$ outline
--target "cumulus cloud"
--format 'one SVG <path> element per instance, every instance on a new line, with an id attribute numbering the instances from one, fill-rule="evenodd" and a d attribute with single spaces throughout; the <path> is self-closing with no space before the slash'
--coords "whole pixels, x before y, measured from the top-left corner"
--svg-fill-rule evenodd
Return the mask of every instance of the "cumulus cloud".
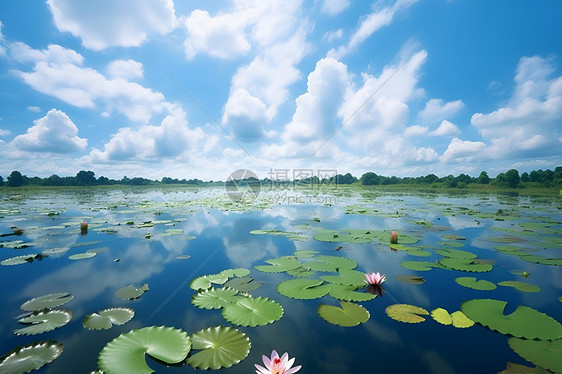
<path id="1" fill-rule="evenodd" d="M 464 107 L 464 103 L 460 100 L 453 101 L 445 103 L 442 99 L 431 99 L 426 103 L 425 107 L 418 115 L 419 119 L 425 123 L 432 124 L 449 118 L 455 115 L 458 111 Z"/>
<path id="2" fill-rule="evenodd" d="M 240 88 L 231 94 L 226 104 L 223 119 L 223 123 L 229 123 L 233 130 L 233 133 L 236 138 L 245 141 L 252 141 L 260 138 L 264 136 L 263 124 L 269 121 L 266 105 L 258 98 L 253 96 L 245 89 Z"/>
<path id="3" fill-rule="evenodd" d="M 127 80 L 132 80 L 142 78 L 144 73 L 143 70 L 143 64 L 133 60 L 129 59 L 127 60 L 115 60 L 110 63 L 107 68 L 108 73 L 110 77 L 115 79 L 120 78 Z"/>
<path id="4" fill-rule="evenodd" d="M 4 129 L 0 129 L 0 136 L 7 136 L 11 134 L 11 131 L 9 130 Z"/>
<path id="5" fill-rule="evenodd" d="M 471 124 L 477 128 L 484 139 L 491 143 L 489 151 L 491 156 L 495 158 L 503 158 L 513 156 L 536 157 L 558 154 L 562 144 L 560 123 L 562 119 L 562 76 L 550 78 L 555 70 L 552 60 L 536 56 L 520 58 L 514 80 L 515 86 L 512 96 L 505 105 L 487 114 L 475 113 L 471 119 Z M 543 134 L 549 134 L 548 138 Z"/>
<path id="6" fill-rule="evenodd" d="M 74 51 L 55 45 L 51 45 L 45 50 L 36 50 L 31 48 L 23 43 L 16 42 L 11 45 L 10 51 L 13 58 L 20 61 L 35 62 L 32 72 L 14 71 L 23 81 L 38 91 L 57 98 L 72 105 L 83 108 L 95 108 L 97 103 L 101 103 L 105 108 L 105 112 L 110 113 L 113 109 L 127 116 L 131 121 L 148 122 L 153 114 L 158 113 L 172 105 L 164 101 L 164 94 L 144 87 L 137 83 L 128 81 L 122 78 L 109 79 L 95 69 L 82 66 L 84 60 L 82 56 Z M 136 70 L 134 74 L 138 75 L 140 66 L 132 60 L 128 62 L 121 62 L 113 66 L 115 71 L 119 65 L 134 66 Z"/>
<path id="7" fill-rule="evenodd" d="M 427 126 L 414 125 L 407 127 L 404 131 L 404 135 L 408 137 L 415 137 L 425 135 L 427 134 L 429 130 Z"/>
<path id="8" fill-rule="evenodd" d="M 397 12 L 407 8 L 419 0 L 397 0 L 393 6 L 378 9 L 371 13 L 361 18 L 361 19 L 357 28 L 350 38 L 347 44 L 341 46 L 336 50 L 332 50 L 329 54 L 335 57 L 340 58 L 351 52 L 355 51 L 360 44 L 362 43 L 378 30 L 390 24 L 394 18 Z"/>
<path id="9" fill-rule="evenodd" d="M 337 15 L 347 8 L 350 4 L 349 0 L 324 0 L 322 5 L 321 12 L 331 16 Z"/>
<path id="10" fill-rule="evenodd" d="M 41 110 L 41 108 L 37 106 L 28 106 L 27 109 L 28 111 L 35 112 L 40 112 Z"/>
<path id="11" fill-rule="evenodd" d="M 443 120 L 440 125 L 437 129 L 431 132 L 431 135 L 448 137 L 458 135 L 460 134 L 460 131 L 458 127 L 452 123 L 446 120 Z"/>
<path id="12" fill-rule="evenodd" d="M 69 153 L 85 150 L 88 140 L 78 137 L 78 129 L 65 112 L 56 109 L 52 109 L 43 117 L 32 122 L 35 124 L 27 130 L 26 134 L 18 135 L 9 145 L 15 149 L 34 152 Z"/>
<path id="13" fill-rule="evenodd" d="M 456 137 L 451 140 L 451 141 L 447 149 L 444 153 L 441 158 L 442 160 L 447 162 L 452 161 L 467 161 L 484 158 L 482 154 L 486 149 L 486 144 L 482 142 L 478 141 L 475 142 L 471 141 L 464 141 Z"/>
<path id="14" fill-rule="evenodd" d="M 95 148 L 90 152 L 90 157 L 93 163 L 100 163 L 124 160 L 143 161 L 152 161 L 164 158 L 173 158 L 182 156 L 188 153 L 197 142 L 203 137 L 203 131 L 199 128 L 193 130 L 189 129 L 186 117 L 186 113 L 180 108 L 176 108 L 176 110 L 164 118 L 160 125 L 144 125 L 137 128 L 132 128 L 128 127 L 119 129 L 112 137 L 102 150 Z"/>
<path id="15" fill-rule="evenodd" d="M 61 32 L 68 32 L 81 39 L 83 44 L 86 48 L 98 51 L 115 46 L 127 47 L 138 46 L 147 40 L 149 34 L 157 34 L 164 35 L 173 29 L 177 22 L 175 15 L 173 0 L 125 0 L 115 1 L 111 0 L 89 1 L 59 0 L 47 0 L 56 26 Z"/>

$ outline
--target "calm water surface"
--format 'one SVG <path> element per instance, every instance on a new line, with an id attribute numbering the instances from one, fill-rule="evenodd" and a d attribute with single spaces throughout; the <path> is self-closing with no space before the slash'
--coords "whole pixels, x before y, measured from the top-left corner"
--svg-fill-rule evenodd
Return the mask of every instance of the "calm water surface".
<path id="1" fill-rule="evenodd" d="M 509 361 L 534 367 L 509 349 L 506 336 L 478 325 L 465 329 L 441 325 L 428 316 L 424 323 L 408 324 L 394 321 L 385 314 L 385 307 L 399 303 L 417 305 L 430 311 L 439 307 L 455 312 L 463 301 L 474 298 L 491 298 L 508 301 L 505 313 L 510 313 L 520 304 L 534 308 L 562 322 L 562 274 L 560 267 L 532 264 L 493 249 L 499 244 L 488 239 L 509 235 L 500 229 L 517 228 L 518 223 L 547 218 L 559 222 L 554 227 L 560 229 L 560 203 L 526 197 L 475 195 L 448 196 L 436 194 L 396 195 L 338 191 L 336 205 L 281 204 L 245 211 L 228 211 L 222 190 L 180 188 L 167 190 L 141 188 L 79 191 L 51 190 L 23 193 L 16 191 L 0 192 L 0 233 L 10 233 L 13 226 L 24 229 L 24 236 L 3 236 L 0 241 L 22 240 L 31 246 L 23 249 L 0 248 L 0 260 L 55 248 L 69 248 L 67 252 L 15 266 L 1 266 L 0 355 L 20 346 L 41 340 L 52 339 L 64 344 L 64 351 L 58 359 L 40 369 L 36 373 L 87 373 L 97 369 L 97 355 L 108 342 L 131 329 L 155 325 L 174 326 L 191 334 L 210 326 L 229 326 L 219 311 L 198 309 L 190 303 L 194 293 L 188 283 L 197 276 L 216 273 L 228 268 L 248 268 L 255 280 L 264 284 L 251 295 L 268 297 L 280 303 L 286 311 L 282 319 L 268 326 L 248 327 L 234 326 L 249 336 L 252 346 L 249 356 L 239 364 L 219 371 L 227 373 L 252 373 L 262 354 L 288 351 L 303 368 L 300 373 L 496 373 L 504 369 Z M 338 304 L 329 296 L 315 300 L 294 300 L 280 295 L 275 288 L 278 283 L 291 278 L 287 273 L 271 274 L 256 271 L 253 266 L 266 264 L 264 260 L 292 254 L 299 249 L 317 250 L 321 254 L 347 257 L 357 262 L 357 270 L 365 272 L 380 271 L 388 277 L 383 296 L 361 304 L 370 312 L 370 320 L 356 327 L 339 327 L 325 322 L 315 313 L 319 304 Z M 22 327 L 16 320 L 23 313 L 18 306 L 31 298 L 54 292 L 68 292 L 76 298 L 60 308 L 72 311 L 73 320 L 61 328 L 36 336 L 16 336 L 12 331 Z M 395 230 L 417 236 L 432 256 L 419 258 L 378 243 L 360 244 L 332 243 L 314 240 L 315 229 L 303 229 L 303 224 L 326 229 L 352 229 Z M 486 273 L 469 273 L 451 270 L 411 271 L 400 266 L 400 262 L 408 260 L 435 261 L 442 257 L 431 251 L 446 233 L 464 236 L 463 248 L 493 262 L 493 271 Z M 128 324 L 101 331 L 89 331 L 82 326 L 82 320 L 88 313 L 119 306 L 134 308 L 136 315 Z M 540 286 L 541 293 L 525 293 L 506 286 L 492 291 L 478 291 L 459 286 L 453 280 L 460 276 L 474 276 L 491 281 L 518 280 Z M 148 283 L 150 290 L 137 300 L 127 301 L 116 298 L 113 293 L 121 287 Z M 309 240 L 292 241 L 283 236 L 253 235 L 250 230 L 271 229 L 302 232 Z M 487 213 L 518 211 L 520 218 L 502 221 L 467 214 L 467 209 Z M 347 207 L 355 204 L 376 209 L 383 213 L 399 213 L 396 218 L 386 215 L 345 214 Z M 168 368 L 147 358 L 148 364 L 159 373 L 197 372 L 189 366 Z M 72 261 L 68 256 L 101 246 L 109 249 L 90 259 Z M 414 285 L 402 283 L 395 278 L 405 274 L 423 275 L 426 284 Z M 80 235 L 79 224 L 84 219 L 90 223 L 88 235 Z M 164 221 L 146 229 L 135 226 L 146 221 Z M 163 235 L 169 229 L 182 229 L 185 235 Z M 526 279 L 513 274 L 513 270 L 527 271 L 532 275 Z M 560 247 L 549 250 L 549 256 L 560 258 Z M 536 236 L 520 236 L 529 241 L 516 244 L 526 246 Z M 433 223 L 432 230 L 420 225 L 420 221 Z M 75 245 L 92 241 L 101 242 L 80 247 Z M 191 255 L 189 259 L 176 259 L 181 255 Z"/>

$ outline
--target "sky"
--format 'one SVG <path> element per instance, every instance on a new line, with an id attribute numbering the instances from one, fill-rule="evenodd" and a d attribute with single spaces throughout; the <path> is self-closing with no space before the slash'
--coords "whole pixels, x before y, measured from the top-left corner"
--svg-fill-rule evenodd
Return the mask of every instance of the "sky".
<path id="1" fill-rule="evenodd" d="M 492 177 L 513 168 L 523 171 L 553 169 L 562 163 L 562 2 L 554 0 L 469 0 L 307 0 L 264 1 L 260 0 L 191 1 L 153 0 L 5 0 L 0 2 L 0 173 L 5 179 L 13 169 L 29 176 L 72 176 L 82 169 L 111 178 L 134 177 L 224 180 L 237 169 L 249 169 L 260 177 L 290 175 L 305 170 L 315 175 L 327 169 L 359 176 L 368 171 L 387 176 L 456 175 L 464 173 L 477 177 L 483 169 Z"/>

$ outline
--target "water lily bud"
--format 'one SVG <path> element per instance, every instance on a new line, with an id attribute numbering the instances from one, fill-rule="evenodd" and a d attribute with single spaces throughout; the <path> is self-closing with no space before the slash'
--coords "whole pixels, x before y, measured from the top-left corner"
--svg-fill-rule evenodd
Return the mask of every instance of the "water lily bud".
<path id="1" fill-rule="evenodd" d="M 83 221 L 80 226 L 80 229 L 83 230 L 87 230 L 88 228 L 88 223 L 85 221 Z"/>
<path id="2" fill-rule="evenodd" d="M 393 244 L 397 244 L 398 242 L 398 235 L 396 231 L 392 231 L 390 237 L 390 243 Z"/>

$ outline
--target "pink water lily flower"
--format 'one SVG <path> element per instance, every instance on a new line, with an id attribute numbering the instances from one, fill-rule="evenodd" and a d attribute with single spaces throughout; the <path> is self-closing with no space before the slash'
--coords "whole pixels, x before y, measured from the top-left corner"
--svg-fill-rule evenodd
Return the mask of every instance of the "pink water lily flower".
<path id="1" fill-rule="evenodd" d="M 289 359 L 287 351 L 280 358 L 277 352 L 274 349 L 271 354 L 271 359 L 264 355 L 262 355 L 262 359 L 265 367 L 255 364 L 257 374 L 290 374 L 295 373 L 301 369 L 301 366 L 292 367 L 295 360 L 295 358 Z"/>
<path id="2" fill-rule="evenodd" d="M 386 281 L 386 275 L 382 275 L 378 272 L 376 273 L 372 272 L 374 273 L 367 273 L 365 274 L 366 278 L 365 282 L 368 284 L 375 285 L 380 285 L 385 281 Z"/>

